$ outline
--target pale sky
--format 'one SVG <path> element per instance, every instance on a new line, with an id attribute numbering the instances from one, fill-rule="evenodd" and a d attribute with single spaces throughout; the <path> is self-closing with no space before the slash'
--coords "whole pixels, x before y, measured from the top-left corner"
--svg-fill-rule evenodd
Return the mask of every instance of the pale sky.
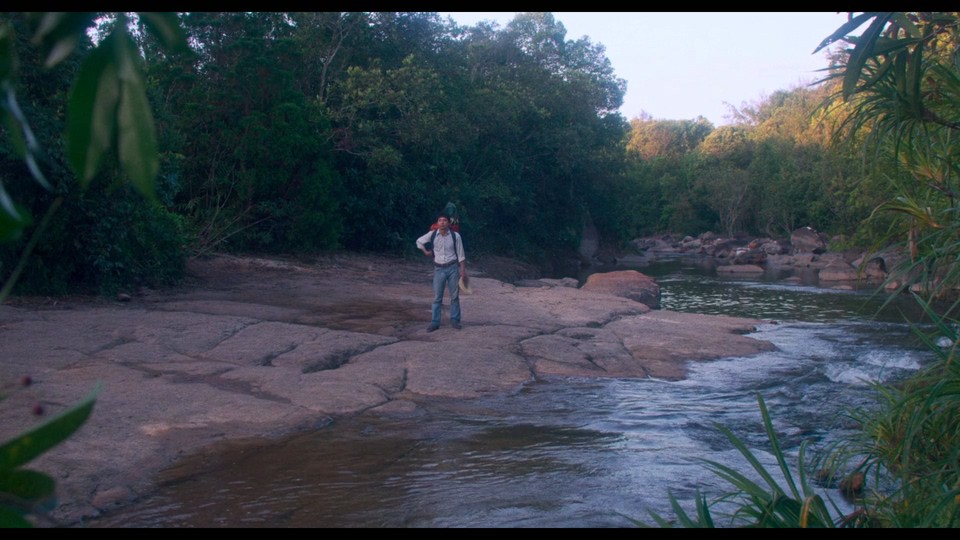
<path id="1" fill-rule="evenodd" d="M 785 90 L 817 80 L 822 74 L 816 72 L 828 65 L 824 52 L 812 54 L 818 44 L 846 21 L 846 12 L 684 12 L 553 12 L 554 18 L 567 29 L 566 40 L 574 40 L 587 36 L 593 44 L 603 44 L 617 77 L 627 80 L 627 90 L 621 112 L 629 120 L 645 111 L 656 119 L 694 119 L 701 114 L 717 126 L 730 123 L 727 103 L 739 108 L 745 103 L 754 103 L 778 90 Z M 503 28 L 514 16 L 514 12 L 439 12 L 442 17 L 450 16 L 460 25 L 472 25 L 482 20 L 495 21 Z"/>

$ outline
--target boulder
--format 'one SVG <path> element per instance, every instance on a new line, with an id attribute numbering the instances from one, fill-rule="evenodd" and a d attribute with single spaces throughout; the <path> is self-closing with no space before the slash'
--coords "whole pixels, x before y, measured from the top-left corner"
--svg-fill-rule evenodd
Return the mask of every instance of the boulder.
<path id="1" fill-rule="evenodd" d="M 700 250 L 702 246 L 700 239 L 695 239 L 691 237 L 686 237 L 683 241 L 680 248 L 684 251 L 693 251 L 695 252 Z"/>
<path id="2" fill-rule="evenodd" d="M 717 266 L 717 272 L 727 274 L 761 274 L 765 272 L 764 268 L 756 265 L 746 264 L 733 264 L 731 265 Z"/>
<path id="3" fill-rule="evenodd" d="M 646 305 L 653 309 L 660 309 L 660 287 L 652 278 L 635 270 L 623 270 L 603 273 L 596 273 L 589 276 L 581 289 L 587 291 L 604 293 L 631 299 Z"/>
<path id="4" fill-rule="evenodd" d="M 815 230 L 808 226 L 797 229 L 791 235 L 791 244 L 793 249 L 793 253 L 814 253 L 818 254 L 823 253 L 827 250 L 828 238 L 826 235 Z"/>
<path id="5" fill-rule="evenodd" d="M 753 248 L 737 248 L 733 254 L 733 264 L 740 265 L 763 265 L 765 262 L 767 257 L 767 253 L 757 247 Z"/>
<path id="6" fill-rule="evenodd" d="M 788 253 L 789 251 L 788 247 L 784 245 L 780 241 L 774 240 L 767 240 L 761 243 L 760 248 L 762 250 L 768 255 L 778 255 Z"/>
<path id="7" fill-rule="evenodd" d="M 738 249 L 745 249 L 746 243 L 741 240 L 726 238 L 719 238 L 713 242 L 711 248 L 706 249 L 706 253 L 719 259 L 732 258 L 735 256 Z"/>
<path id="8" fill-rule="evenodd" d="M 662 238 L 656 238 L 634 239 L 631 243 L 638 252 L 675 252 L 678 250 L 672 245 L 672 240 Z"/>
<path id="9" fill-rule="evenodd" d="M 857 269 L 845 262 L 838 260 L 833 260 L 826 266 L 819 271 L 819 279 L 822 281 L 855 281 L 860 279 L 860 275 Z"/>
<path id="10" fill-rule="evenodd" d="M 860 270 L 863 278 L 873 281 L 883 281 L 888 275 L 884 260 L 880 257 L 876 257 L 866 260 L 865 256 L 857 259 L 851 264 Z"/>

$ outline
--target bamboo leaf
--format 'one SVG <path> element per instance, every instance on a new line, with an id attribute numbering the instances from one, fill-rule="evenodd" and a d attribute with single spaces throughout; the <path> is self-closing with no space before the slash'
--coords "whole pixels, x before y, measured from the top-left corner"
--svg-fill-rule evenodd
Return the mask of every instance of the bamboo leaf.
<path id="1" fill-rule="evenodd" d="M 885 55 L 902 50 L 906 50 L 912 45 L 923 42 L 922 40 L 910 38 L 906 39 L 894 39 L 879 37 L 875 42 L 873 51 L 875 56 Z"/>
<path id="2" fill-rule="evenodd" d="M 0 24 L 0 81 L 5 83 L 13 80 L 17 67 L 17 60 L 14 47 L 14 32 L 11 26 L 7 22 Z"/>
<path id="3" fill-rule="evenodd" d="M 159 38 L 164 47 L 170 50 L 189 50 L 186 39 L 186 35 L 180 25 L 176 12 L 138 12 L 138 15 L 150 32 Z"/>
<path id="4" fill-rule="evenodd" d="M 857 91 L 857 84 L 868 60 L 874 56 L 873 48 L 876 40 L 886 25 L 892 13 L 875 14 L 876 19 L 871 24 L 857 40 L 856 44 L 848 59 L 842 87 L 843 95 L 846 99 Z"/>
<path id="5" fill-rule="evenodd" d="M 905 214 L 915 219 L 923 226 L 933 229 L 942 229 L 943 227 L 932 214 L 928 207 L 923 207 L 911 200 L 904 197 L 898 197 L 893 200 L 882 203 L 875 208 L 872 213 L 887 212 L 893 212 Z"/>
<path id="6" fill-rule="evenodd" d="M 81 184 L 86 187 L 98 171 L 103 158 L 112 144 L 116 122 L 117 106 L 120 96 L 120 85 L 116 65 L 112 61 L 115 39 L 108 37 L 91 54 L 82 64 L 68 101 L 67 140 L 67 151 L 71 166 L 81 180 Z"/>
<path id="7" fill-rule="evenodd" d="M 6 242 L 20 238 L 24 229 L 31 224 L 32 220 L 29 213 L 23 208 L 18 206 L 12 199 L 7 192 L 2 181 L 0 181 L 0 241 Z"/>
<path id="8" fill-rule="evenodd" d="M 696 528 L 700 525 L 689 516 L 679 503 L 679 501 L 671 494 L 669 498 L 671 506 L 680 524 L 687 528 Z"/>
<path id="9" fill-rule="evenodd" d="M 708 466 L 716 475 L 725 480 L 740 491 L 752 497 L 764 500 L 770 499 L 770 493 L 768 489 L 758 484 L 741 473 L 730 467 L 714 461 L 704 460 Z"/>
<path id="10" fill-rule="evenodd" d="M 797 489 L 790 470 L 786 463 L 778 438 L 775 433 L 769 413 L 762 396 L 758 395 L 758 401 L 767 434 L 775 457 L 792 494 L 796 499 L 800 499 L 801 495 Z"/>
<path id="11" fill-rule="evenodd" d="M 26 463 L 62 442 L 80 427 L 87 419 L 92 411 L 99 389 L 99 385 L 89 395 L 71 408 L 0 446 L 0 474 L 7 473 L 13 469 Z"/>
<path id="12" fill-rule="evenodd" d="M 835 42 L 843 39 L 853 31 L 861 26 L 866 21 L 877 15 L 877 13 L 871 12 L 866 12 L 859 15 L 854 16 L 832 34 L 823 40 L 811 54 L 815 54 L 824 48 Z"/>
<path id="13" fill-rule="evenodd" d="M 863 87 L 872 87 L 888 75 L 894 64 L 894 62 L 887 57 L 879 58 L 879 63 L 873 73 L 867 73 L 863 83 Z"/>
<path id="14" fill-rule="evenodd" d="M 910 36 L 914 38 L 918 38 L 922 37 L 922 31 L 902 12 L 895 12 L 891 18 L 891 22 L 895 24 L 906 32 Z"/>
<path id="15" fill-rule="evenodd" d="M 36 44 L 41 45 L 45 55 L 45 67 L 52 67 L 62 61 L 74 51 L 83 33 L 93 22 L 97 17 L 97 12 L 45 12 L 34 15 L 37 19 L 35 32 L 31 40 Z"/>
<path id="16" fill-rule="evenodd" d="M 120 97 L 117 117 L 119 162 L 122 167 L 137 190 L 149 198 L 154 198 L 154 181 L 159 168 L 159 159 L 153 118 L 139 71 L 136 67 L 136 62 L 139 58 L 132 42 L 127 38 L 119 42 L 117 49 L 119 60 Z"/>
<path id="17" fill-rule="evenodd" d="M 738 438 L 728 428 L 720 426 L 720 429 L 747 460 L 754 469 L 774 492 L 779 495 L 784 495 L 783 491 L 774 479 L 751 451 L 746 447 L 745 443 Z"/>
<path id="18" fill-rule="evenodd" d="M 0 505 L 0 527 L 5 528 L 33 528 L 33 524 L 26 520 L 22 513 Z"/>
<path id="19" fill-rule="evenodd" d="M 923 42 L 921 41 L 916 46 L 910 56 L 907 74 L 907 99 L 911 110 L 916 118 L 922 118 L 924 109 L 921 91 L 922 73 L 921 68 L 923 61 Z"/>
<path id="20" fill-rule="evenodd" d="M 20 504 L 33 506 L 51 498 L 54 494 L 56 482 L 46 474 L 31 470 L 15 469 L 0 473 L 0 491 L 3 495 L 15 497 Z"/>
<path id="21" fill-rule="evenodd" d="M 812 497 L 805 497 L 802 504 L 800 516 L 799 526 L 803 528 L 809 528 L 809 518 L 811 511 Z"/>
<path id="22" fill-rule="evenodd" d="M 703 527 L 711 528 L 715 528 L 715 524 L 712 518 L 709 505 L 704 494 L 698 494 L 696 506 L 699 521 Z"/>
<path id="23" fill-rule="evenodd" d="M 18 104 L 13 86 L 9 81 L 0 81 L 0 92 L 2 92 L 2 101 L 0 101 L 0 112 L 3 116 L 3 123 L 7 126 L 9 137 L 19 155 L 24 159 L 33 178 L 43 187 L 48 190 L 53 190 L 38 165 L 36 157 L 40 152 L 40 146 L 35 137 L 26 118 Z"/>
<path id="24" fill-rule="evenodd" d="M 698 491 L 696 499 L 696 511 L 697 519 L 692 518 L 679 503 L 675 496 L 671 492 L 669 495 L 669 501 L 677 523 L 686 528 L 713 528 L 715 527 L 706 498 L 703 494 Z M 647 512 L 660 528 L 671 528 L 674 524 L 651 510 Z"/>
<path id="25" fill-rule="evenodd" d="M 798 480 L 803 491 L 804 496 L 810 495 L 812 491 L 807 479 L 805 467 L 803 465 L 805 462 L 805 451 L 807 447 L 807 441 L 803 441 L 799 447 L 798 456 L 798 469 L 797 467 Z"/>

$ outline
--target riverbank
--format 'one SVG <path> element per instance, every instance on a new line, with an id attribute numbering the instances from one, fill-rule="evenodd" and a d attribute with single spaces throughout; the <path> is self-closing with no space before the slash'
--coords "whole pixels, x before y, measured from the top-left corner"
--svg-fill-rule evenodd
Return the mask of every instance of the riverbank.
<path id="1" fill-rule="evenodd" d="M 546 377 L 633 377 L 682 378 L 688 362 L 755 354 L 773 346 L 745 335 L 761 321 L 654 310 L 629 298 L 586 291 L 564 281 L 544 280 L 541 286 L 513 286 L 502 278 L 509 270 L 524 278 L 521 265 L 471 263 L 473 295 L 463 296 L 464 328 L 458 332 L 445 324 L 438 332 L 424 332 L 430 316 L 430 261 L 334 253 L 305 261 L 220 256 L 191 262 L 188 284 L 163 291 L 143 290 L 122 299 L 17 299 L 0 307 L 0 351 L 5 359 L 0 375 L 8 386 L 28 375 L 34 384 L 9 390 L 0 413 L 0 433 L 5 441 L 39 420 L 29 412 L 39 403 L 47 416 L 58 413 L 102 385 L 93 415 L 74 437 L 30 464 L 57 479 L 60 505 L 50 514 L 56 524 L 81 526 L 83 519 L 131 502 L 153 489 L 154 475 L 184 456 L 224 441 L 281 436 L 321 428 L 337 417 L 356 414 L 415 415 L 424 400 L 467 399 L 513 390 Z"/>

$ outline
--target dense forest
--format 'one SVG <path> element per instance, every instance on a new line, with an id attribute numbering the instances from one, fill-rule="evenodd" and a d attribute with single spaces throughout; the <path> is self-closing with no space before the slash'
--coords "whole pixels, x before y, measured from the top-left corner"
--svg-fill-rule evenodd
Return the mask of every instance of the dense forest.
<path id="1" fill-rule="evenodd" d="M 563 25 L 549 13 L 520 13 L 503 28 L 491 22 L 465 28 L 434 13 L 335 12 L 319 13 L 169 13 L 165 28 L 154 14 L 74 13 L 60 21 L 61 33 L 76 36 L 69 53 L 53 61 L 38 14 L 4 13 L 5 41 L 15 61 L 7 87 L 39 149 L 34 164 L 45 181 L 30 181 L 31 170 L 17 137 L 0 138 L 0 171 L 6 199 L 20 208 L 16 239 L 0 245 L 0 267 L 6 277 L 17 264 L 25 264 L 15 290 L 25 293 L 62 293 L 79 288 L 109 292 L 132 285 L 172 283 L 181 276 L 185 257 L 216 251 L 302 255 L 335 248 L 409 254 L 417 237 L 449 201 L 457 205 L 471 252 L 518 257 L 545 267 L 576 249 L 586 224 L 594 223 L 608 249 L 619 250 L 632 238 L 657 233 L 787 236 L 798 227 L 809 226 L 835 237 L 841 246 L 870 244 L 886 233 L 890 217 L 867 219 L 909 173 L 895 179 L 863 157 L 863 135 L 838 139 L 849 105 L 837 100 L 841 82 L 827 71 L 821 84 L 781 90 L 731 111 L 734 123 L 718 127 L 703 119 L 624 118 L 619 112 L 627 82 L 617 77 L 600 43 L 568 39 Z M 129 121 L 152 140 L 157 156 L 147 180 L 128 170 L 129 152 L 85 161 L 88 171 L 77 175 L 77 163 L 92 149 L 70 149 L 71 104 L 74 119 L 96 115 L 104 95 L 83 86 L 107 73 L 109 55 L 129 50 L 131 111 L 143 99 L 141 117 Z M 125 138 L 122 128 L 90 138 L 102 140 L 97 151 L 119 146 Z M 837 49 L 834 73 L 844 57 Z M 149 198 L 136 192 L 149 184 Z M 44 220 L 43 235 L 33 234 Z"/>
<path id="2" fill-rule="evenodd" d="M 626 119 L 618 112 L 625 89 L 599 44 L 587 38 L 567 39 L 564 26 L 549 13 L 521 13 L 503 28 L 487 23 L 465 28 L 431 13 L 189 13 L 176 16 L 181 44 L 150 30 L 150 19 L 132 14 L 73 14 L 75 28 L 88 25 L 73 53 L 51 67 L 37 41 L 37 17 L 15 13 L 3 14 L 17 60 L 15 96 L 43 152 L 37 161 L 48 186 L 33 181 L 12 137 L 0 138 L 0 172 L 6 192 L 32 218 L 18 241 L 0 245 L 0 261 L 5 275 L 18 263 L 33 229 L 55 200 L 62 200 L 28 260 L 16 291 L 55 293 L 82 287 L 106 292 L 137 283 L 168 284 L 180 276 L 186 256 L 214 251 L 300 254 L 335 249 L 405 253 L 446 202 L 455 202 L 472 252 L 512 256 L 543 265 L 576 247 L 586 222 L 593 222 L 611 250 L 638 236 L 656 232 L 785 235 L 804 225 L 863 244 L 877 232 L 862 222 L 887 194 L 887 184 L 875 180 L 855 147 L 830 145 L 832 126 L 842 110 L 819 108 L 837 85 L 829 83 L 781 90 L 737 111 L 735 124 L 717 127 L 702 118 L 686 120 Z M 63 144 L 73 82 L 117 33 L 132 43 L 156 136 L 155 198 L 142 199 L 114 155 L 89 179 L 78 179 Z"/>

